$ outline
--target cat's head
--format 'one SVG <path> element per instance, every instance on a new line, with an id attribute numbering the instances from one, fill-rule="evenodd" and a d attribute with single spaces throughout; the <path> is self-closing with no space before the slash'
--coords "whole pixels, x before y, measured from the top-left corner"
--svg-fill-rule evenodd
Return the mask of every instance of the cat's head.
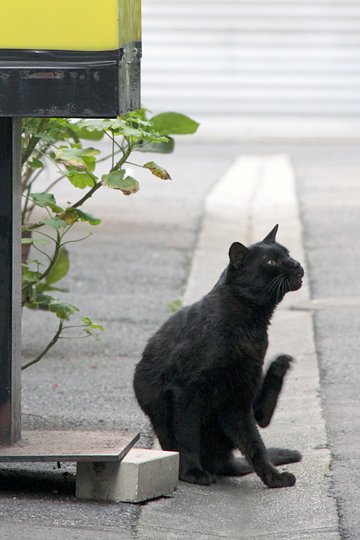
<path id="1" fill-rule="evenodd" d="M 278 229 L 277 224 L 263 240 L 247 247 L 238 242 L 232 244 L 229 251 L 230 262 L 228 272 L 228 283 L 232 284 L 238 292 L 260 304 L 279 303 L 287 292 L 301 288 L 304 271 L 300 263 L 291 257 L 287 248 L 277 243 L 276 236 Z"/>

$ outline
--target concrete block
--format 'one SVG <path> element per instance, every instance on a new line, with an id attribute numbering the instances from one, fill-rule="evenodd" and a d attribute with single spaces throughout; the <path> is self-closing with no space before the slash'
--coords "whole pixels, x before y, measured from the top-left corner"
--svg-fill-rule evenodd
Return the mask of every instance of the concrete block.
<path id="1" fill-rule="evenodd" d="M 171 493 L 177 486 L 179 470 L 179 456 L 177 452 L 132 448 L 121 462 L 97 462 L 93 463 L 85 462 L 77 462 L 76 496 L 81 499 L 88 499 L 137 503 Z"/>

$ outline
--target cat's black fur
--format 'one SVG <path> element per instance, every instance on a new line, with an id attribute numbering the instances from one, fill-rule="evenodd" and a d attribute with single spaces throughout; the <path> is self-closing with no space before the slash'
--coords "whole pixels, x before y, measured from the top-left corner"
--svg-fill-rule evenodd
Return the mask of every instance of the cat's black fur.
<path id="1" fill-rule="evenodd" d="M 300 452 L 277 448 L 266 450 L 255 423 L 263 427 L 269 424 L 280 392 L 284 376 L 291 363 L 291 357 L 284 355 L 278 357 L 270 366 L 264 378 L 262 374 L 263 363 L 268 344 L 267 329 L 276 306 L 287 292 L 300 289 L 304 272 L 300 264 L 290 257 L 288 250 L 276 242 L 277 225 L 262 241 L 247 248 L 238 242 L 232 244 L 229 251 L 230 262 L 215 286 L 202 300 L 177 312 L 166 322 L 150 340 L 136 369 L 134 380 L 135 394 L 142 409 L 149 417 L 162 448 L 166 450 L 177 450 L 180 454 L 180 480 L 207 485 L 215 480 L 216 475 L 241 475 L 255 471 L 268 487 L 284 487 L 295 485 L 295 476 L 287 472 L 281 473 L 273 466 L 301 460 Z M 233 458 L 233 449 L 240 449 L 247 461 Z"/>

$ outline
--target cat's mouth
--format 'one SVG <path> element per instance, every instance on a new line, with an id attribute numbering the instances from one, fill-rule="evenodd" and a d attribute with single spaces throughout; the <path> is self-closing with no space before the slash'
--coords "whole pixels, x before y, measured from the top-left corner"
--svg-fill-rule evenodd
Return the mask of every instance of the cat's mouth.
<path id="1" fill-rule="evenodd" d="M 291 277 L 289 281 L 290 290 L 293 291 L 295 291 L 301 288 L 303 280 L 304 275 L 304 271 L 302 269 L 302 271 Z"/>

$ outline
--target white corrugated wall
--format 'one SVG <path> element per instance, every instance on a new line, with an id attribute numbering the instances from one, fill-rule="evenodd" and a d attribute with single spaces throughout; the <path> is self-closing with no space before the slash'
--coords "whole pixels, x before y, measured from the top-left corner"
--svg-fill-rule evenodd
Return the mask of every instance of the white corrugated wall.
<path id="1" fill-rule="evenodd" d="M 325 0 L 143 0 L 143 103 L 153 111 L 176 110 L 198 117 L 247 118 L 248 120 L 297 118 L 308 119 L 360 120 L 360 0 L 329 1 Z"/>

